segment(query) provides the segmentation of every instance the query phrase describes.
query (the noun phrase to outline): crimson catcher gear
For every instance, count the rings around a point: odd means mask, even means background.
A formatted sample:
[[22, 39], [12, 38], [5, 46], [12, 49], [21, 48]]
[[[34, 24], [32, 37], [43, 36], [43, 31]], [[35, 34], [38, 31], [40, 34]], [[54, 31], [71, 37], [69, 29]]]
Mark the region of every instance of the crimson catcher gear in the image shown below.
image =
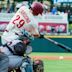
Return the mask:
[[31, 10], [33, 11], [33, 15], [35, 15], [42, 14], [43, 10], [43, 7], [41, 3], [39, 2], [34, 2], [31, 6]]
[[42, 60], [34, 60], [33, 65], [33, 71], [36, 72], [44, 72], [44, 65]]

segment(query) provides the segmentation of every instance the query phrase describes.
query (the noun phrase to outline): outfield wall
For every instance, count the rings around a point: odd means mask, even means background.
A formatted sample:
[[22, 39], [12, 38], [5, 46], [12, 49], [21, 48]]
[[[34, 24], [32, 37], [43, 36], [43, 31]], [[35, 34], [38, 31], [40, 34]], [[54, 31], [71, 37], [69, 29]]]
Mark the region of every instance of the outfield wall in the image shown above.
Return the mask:
[[[33, 52], [67, 52], [65, 50], [57, 46], [49, 41], [45, 39], [40, 39], [36, 38], [35, 40], [31, 42], [31, 44], [33, 48]], [[64, 35], [62, 39], [62, 36], [57, 36], [59, 37], [55, 36], [50, 36], [48, 37], [60, 43], [64, 43], [63, 44], [70, 47], [71, 49], [72, 47], [72, 36], [67, 36], [65, 37]], [[0, 40], [1, 42], [1, 37]], [[54, 38], [53, 39], [53, 37], [54, 37]]]
[[[65, 50], [55, 45], [49, 41], [44, 39], [35, 39], [31, 44], [33, 48], [33, 52], [67, 52]], [[51, 38], [56, 41], [64, 44], [65, 45], [70, 46], [68, 47], [72, 48], [72, 38]]]

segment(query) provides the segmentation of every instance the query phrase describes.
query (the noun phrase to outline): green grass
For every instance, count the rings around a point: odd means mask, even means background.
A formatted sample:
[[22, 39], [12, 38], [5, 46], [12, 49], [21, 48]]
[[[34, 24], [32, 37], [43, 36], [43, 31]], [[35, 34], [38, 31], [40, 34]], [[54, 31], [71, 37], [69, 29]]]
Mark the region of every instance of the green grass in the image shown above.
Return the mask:
[[72, 61], [62, 60], [44, 60], [44, 71], [47, 72], [72, 72]]
[[[72, 72], [72, 61], [70, 60], [50, 60], [42, 59], [44, 62], [44, 72]], [[31, 56], [43, 56], [47, 55], [50, 56], [72, 56], [72, 53], [42, 53], [36, 52], [38, 53], [32, 53]]]
[[72, 56], [72, 53], [51, 53], [47, 52], [49, 53], [45, 52], [46, 53], [38, 52], [34, 52], [30, 55], [32, 56], [36, 56], [34, 55], [39, 56], [48, 56], [46, 55], [51, 56]]
[[69, 24], [69, 29], [72, 29], [72, 24]]

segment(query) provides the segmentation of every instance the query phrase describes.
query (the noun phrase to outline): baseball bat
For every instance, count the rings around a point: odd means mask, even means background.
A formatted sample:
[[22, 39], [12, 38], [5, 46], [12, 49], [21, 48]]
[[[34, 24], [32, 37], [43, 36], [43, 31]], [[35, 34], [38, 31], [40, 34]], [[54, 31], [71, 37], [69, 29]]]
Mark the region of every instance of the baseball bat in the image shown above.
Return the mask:
[[71, 48], [63, 44], [56, 41], [45, 36], [44, 37], [44, 38], [56, 45], [69, 52], [71, 52], [72, 50]]

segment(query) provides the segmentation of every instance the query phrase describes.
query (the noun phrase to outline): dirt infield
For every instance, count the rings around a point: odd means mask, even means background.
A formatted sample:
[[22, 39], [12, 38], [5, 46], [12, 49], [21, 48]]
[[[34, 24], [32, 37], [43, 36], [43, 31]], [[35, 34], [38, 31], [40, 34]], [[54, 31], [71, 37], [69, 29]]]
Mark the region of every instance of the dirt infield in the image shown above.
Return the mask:
[[30, 56], [34, 59], [41, 59], [54, 60], [72, 60], [72, 56]]

